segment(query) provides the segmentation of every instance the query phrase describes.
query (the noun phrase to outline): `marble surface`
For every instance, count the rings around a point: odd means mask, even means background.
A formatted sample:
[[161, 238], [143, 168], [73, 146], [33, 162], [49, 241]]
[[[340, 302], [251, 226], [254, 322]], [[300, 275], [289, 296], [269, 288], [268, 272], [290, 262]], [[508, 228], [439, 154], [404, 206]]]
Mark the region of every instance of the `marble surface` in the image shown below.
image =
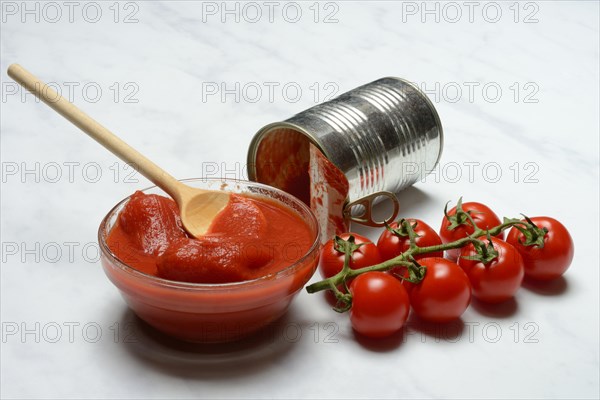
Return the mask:
[[[1, 288], [1, 394], [3, 398], [405, 398], [439, 397], [444, 398], [599, 398], [598, 155], [599, 144], [598, 1], [473, 2], [331, 2], [263, 3], [174, 1], [170, 2], [2, 2], [1, 32]], [[460, 197], [489, 203], [501, 215], [551, 215], [563, 221], [571, 231], [577, 248], [573, 265], [564, 278], [549, 286], [528, 285], [519, 291], [514, 302], [495, 308], [472, 304], [459, 323], [439, 330], [410, 320], [404, 334], [377, 343], [354, 337], [347, 316], [334, 313], [321, 296], [301, 293], [288, 314], [271, 333], [236, 345], [203, 347], [178, 344], [161, 337], [140, 323], [129, 311], [97, 262], [96, 230], [101, 219], [118, 200], [149, 183], [50, 110], [19, 89], [5, 74], [8, 64], [18, 62], [47, 81], [51, 81], [81, 107], [180, 178], [217, 175], [245, 177], [246, 150], [253, 134], [266, 123], [284, 119], [331, 96], [384, 76], [399, 76], [416, 82], [428, 92], [440, 114], [446, 136], [440, 171], [400, 194], [401, 215], [423, 218], [437, 228], [445, 202]], [[375, 238], [378, 232], [357, 226], [356, 230]]]

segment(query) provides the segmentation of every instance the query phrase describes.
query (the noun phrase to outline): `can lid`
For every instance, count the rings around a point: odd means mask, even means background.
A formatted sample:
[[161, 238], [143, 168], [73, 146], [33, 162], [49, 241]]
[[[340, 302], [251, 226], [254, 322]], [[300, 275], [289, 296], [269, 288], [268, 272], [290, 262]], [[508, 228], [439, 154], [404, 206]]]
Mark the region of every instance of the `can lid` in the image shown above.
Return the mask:
[[[375, 227], [382, 227], [394, 221], [398, 215], [400, 206], [397, 197], [394, 193], [386, 191], [381, 191], [363, 197], [354, 201], [347, 203], [344, 208], [344, 217], [352, 221], [364, 225]], [[393, 208], [391, 214], [386, 219], [379, 221], [374, 219], [373, 210], [374, 204], [380, 202], [382, 197], [390, 200]], [[357, 209], [357, 208], [361, 209], [355, 213], [353, 210]]]

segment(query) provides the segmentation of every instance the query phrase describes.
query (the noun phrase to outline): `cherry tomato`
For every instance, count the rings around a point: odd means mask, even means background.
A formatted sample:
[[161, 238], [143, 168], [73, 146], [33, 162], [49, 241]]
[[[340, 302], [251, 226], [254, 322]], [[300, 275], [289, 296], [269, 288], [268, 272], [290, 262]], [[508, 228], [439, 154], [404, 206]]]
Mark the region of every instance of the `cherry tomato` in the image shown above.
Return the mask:
[[[514, 295], [521, 285], [524, 274], [524, 265], [522, 257], [516, 249], [511, 245], [493, 236], [491, 239], [494, 249], [498, 252], [498, 256], [486, 264], [480, 261], [464, 259], [463, 257], [476, 255], [477, 253], [472, 243], [462, 249], [458, 264], [466, 273], [471, 283], [473, 296], [482, 301], [492, 303], [498, 303], [510, 299]], [[487, 239], [479, 238], [483, 241], [487, 244]]]
[[[388, 260], [395, 257], [408, 250], [410, 244], [408, 236], [399, 236], [393, 233], [389, 229], [384, 229], [379, 239], [377, 244], [382, 260]], [[409, 219], [408, 222], [412, 225], [416, 224], [414, 231], [418, 236], [415, 242], [419, 247], [424, 247], [442, 244], [442, 240], [435, 231], [423, 221], [416, 219]], [[428, 257], [443, 257], [443, 251], [413, 256], [416, 260]], [[390, 224], [390, 228], [394, 229], [398, 229], [398, 223], [394, 222]]]
[[471, 297], [471, 285], [465, 272], [455, 263], [443, 258], [436, 257], [420, 259], [419, 263], [427, 268], [424, 279], [416, 285], [407, 281], [403, 283], [408, 291], [411, 305], [415, 313], [422, 319], [433, 322], [447, 322], [459, 318], [469, 305]]
[[[490, 208], [483, 204], [475, 202], [462, 203], [462, 209], [466, 212], [471, 211], [471, 216], [479, 228], [484, 229], [490, 229], [501, 224], [500, 219]], [[470, 222], [468, 221], [452, 230], [448, 229], [451, 224], [447, 217], [444, 217], [439, 233], [443, 243], [453, 242], [474, 233], [474, 229]], [[446, 250], [447, 257], [452, 260], [456, 260], [460, 254], [460, 249]], [[456, 206], [448, 212], [448, 215], [453, 216], [456, 214]], [[504, 236], [502, 232], [496, 236], [503, 240]]]
[[410, 303], [408, 295], [401, 282], [392, 276], [382, 272], [368, 272], [355, 277], [350, 286], [350, 292], [353, 296], [352, 307], [350, 311], [350, 318], [353, 329], [362, 335], [373, 338], [379, 338], [388, 336], [400, 330], [408, 318]]
[[[350, 262], [350, 268], [355, 269], [359, 269], [368, 266], [380, 263], [381, 259], [376, 245], [367, 238], [354, 233], [344, 233], [339, 236], [346, 241], [351, 235], [354, 236], [356, 244], [366, 243], [358, 248], [352, 255]], [[345, 253], [335, 250], [333, 238], [325, 244], [320, 255], [320, 272], [324, 279], [335, 275], [341, 271], [344, 263]]]
[[539, 228], [546, 228], [548, 231], [544, 238], [544, 247], [540, 247], [536, 245], [526, 246], [522, 244], [525, 239], [523, 234], [515, 227], [510, 230], [507, 238], [507, 242], [513, 245], [521, 255], [523, 257], [526, 276], [537, 280], [549, 280], [557, 278], [563, 274], [569, 267], [572, 261], [574, 254], [574, 244], [570, 234], [563, 224], [553, 218], [547, 217], [534, 217], [530, 220]]

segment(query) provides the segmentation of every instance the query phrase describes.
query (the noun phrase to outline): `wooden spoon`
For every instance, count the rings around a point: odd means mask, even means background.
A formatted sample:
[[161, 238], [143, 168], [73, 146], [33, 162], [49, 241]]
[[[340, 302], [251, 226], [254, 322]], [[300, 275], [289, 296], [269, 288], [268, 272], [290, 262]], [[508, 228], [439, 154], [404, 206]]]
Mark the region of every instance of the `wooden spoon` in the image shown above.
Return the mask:
[[227, 192], [206, 190], [190, 187], [180, 182], [86, 114], [18, 64], [11, 64], [8, 69], [9, 76], [91, 137], [125, 162], [130, 163], [143, 175], [171, 196], [178, 205], [183, 225], [190, 235], [197, 237], [205, 234], [214, 218], [228, 204], [230, 196]]

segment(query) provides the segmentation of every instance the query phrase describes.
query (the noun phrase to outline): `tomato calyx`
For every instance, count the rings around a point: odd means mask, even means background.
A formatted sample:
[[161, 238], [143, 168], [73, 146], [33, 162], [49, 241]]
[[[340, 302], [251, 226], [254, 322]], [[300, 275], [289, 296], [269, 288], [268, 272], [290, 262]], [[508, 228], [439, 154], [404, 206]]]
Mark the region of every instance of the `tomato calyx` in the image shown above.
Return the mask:
[[410, 238], [414, 236], [415, 239], [420, 236], [414, 232], [418, 224], [415, 220], [412, 225], [409, 220], [403, 218], [397, 221], [398, 228], [393, 228], [385, 221], [385, 229], [397, 236], [401, 238], [406, 237]]
[[503, 222], [515, 222], [514, 228], [520, 231], [523, 235], [524, 240], [519, 238], [519, 243], [525, 246], [536, 246], [540, 248], [544, 248], [545, 242], [545, 238], [548, 232], [548, 228], [539, 228], [530, 218], [523, 214], [521, 214], [524, 218], [527, 224], [525, 224], [521, 221], [517, 219], [511, 219], [505, 218]]
[[339, 313], [343, 313], [349, 311], [352, 306], [352, 296], [349, 291], [345, 293], [340, 291], [336, 286], [331, 288], [335, 295], [337, 300], [333, 310]]
[[485, 241], [477, 240], [473, 241], [472, 244], [477, 254], [470, 256], [460, 256], [467, 260], [472, 260], [480, 262], [486, 266], [488, 266], [492, 261], [496, 259], [499, 255], [498, 251], [494, 248], [493, 243], [491, 237], [488, 232], [487, 239], [487, 243], [483, 242]]
[[[419, 264], [415, 259], [412, 252], [406, 252], [405, 258], [406, 262], [399, 265], [400, 266], [404, 266], [408, 275], [392, 272], [393, 275], [403, 280], [416, 284], [423, 280], [427, 268]], [[401, 237], [409, 237], [410, 249], [413, 251], [419, 247], [416, 244], [416, 240], [419, 236], [415, 231], [417, 224], [416, 220], [413, 225], [409, 220], [403, 218], [398, 221], [398, 228], [394, 229], [390, 227], [387, 229]]]
[[341, 253], [349, 254], [350, 257], [354, 252], [367, 243], [363, 243], [357, 244], [354, 236], [350, 235], [348, 239], [346, 240], [337, 235], [334, 238], [334, 246], [335, 250]]
[[[409, 220], [403, 218], [398, 221], [398, 228], [394, 229], [390, 227], [386, 228], [399, 237], [408, 237], [410, 244], [410, 248], [416, 248], [416, 239], [420, 236], [414, 231], [417, 226], [416, 220], [412, 225]], [[412, 255], [410, 258], [412, 259]]]
[[427, 267], [419, 264], [416, 260], [412, 259], [412, 262], [410, 266], [406, 266], [407, 273], [402, 275], [392, 271], [392, 275], [393, 275], [405, 281], [415, 284], [417, 284], [423, 280], [425, 276]]
[[457, 203], [456, 207], [456, 211], [454, 215], [449, 215], [448, 210], [448, 206], [450, 203], [450, 201], [446, 203], [444, 210], [445, 217], [450, 223], [446, 230], [450, 231], [455, 229], [462, 225], [470, 225], [475, 229], [477, 229], [477, 226], [471, 215], [473, 212], [472, 210], [464, 211], [462, 204], [462, 197], [460, 197]]

